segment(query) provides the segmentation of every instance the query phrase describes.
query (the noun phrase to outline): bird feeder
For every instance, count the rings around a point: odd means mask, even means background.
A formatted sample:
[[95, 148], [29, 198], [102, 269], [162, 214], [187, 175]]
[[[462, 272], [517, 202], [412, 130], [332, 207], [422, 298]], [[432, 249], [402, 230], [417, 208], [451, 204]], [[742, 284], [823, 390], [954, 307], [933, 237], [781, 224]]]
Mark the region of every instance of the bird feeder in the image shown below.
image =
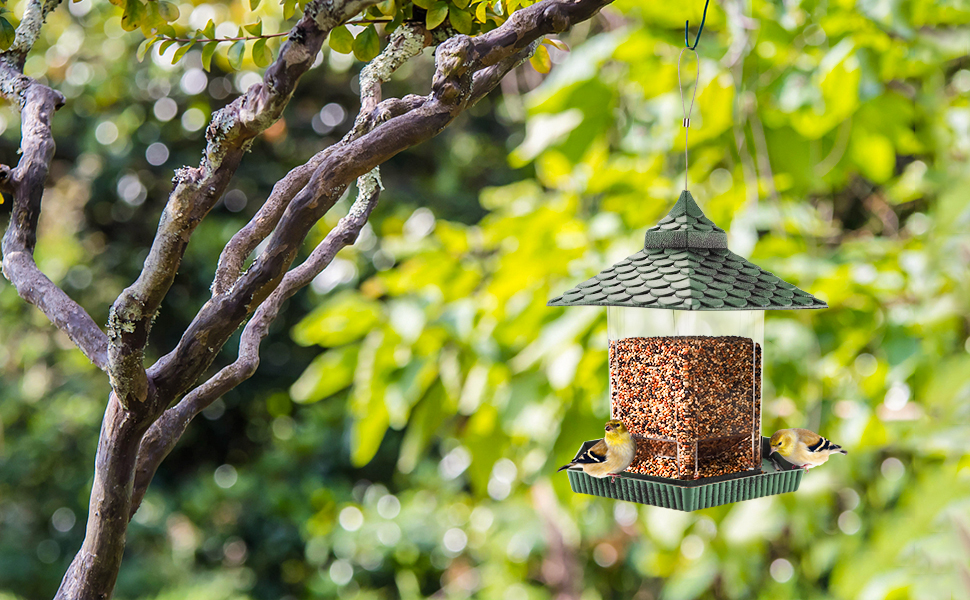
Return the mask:
[[726, 233], [705, 217], [689, 192], [684, 191], [668, 215], [646, 232], [644, 248], [549, 302], [549, 306], [607, 306], [611, 417], [622, 420], [637, 442], [637, 455], [628, 470], [615, 480], [592, 478], [576, 467], [567, 471], [573, 491], [684, 510], [691, 510], [796, 490], [803, 472], [767, 461], [766, 439], [761, 436], [762, 376], [765, 310], [824, 308], [827, 304], [728, 250]]

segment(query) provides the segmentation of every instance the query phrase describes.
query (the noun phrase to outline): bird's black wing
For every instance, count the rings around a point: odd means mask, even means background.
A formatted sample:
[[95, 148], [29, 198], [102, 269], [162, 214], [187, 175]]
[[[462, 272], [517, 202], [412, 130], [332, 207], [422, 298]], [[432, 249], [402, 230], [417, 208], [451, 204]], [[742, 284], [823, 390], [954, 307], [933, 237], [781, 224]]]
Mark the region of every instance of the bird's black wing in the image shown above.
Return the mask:
[[607, 457], [607, 447], [604, 440], [600, 439], [594, 444], [585, 449], [581, 449], [577, 454], [570, 462], [559, 469], [561, 471], [571, 466], [582, 464], [594, 464], [606, 462]]
[[823, 452], [821, 451], [840, 452], [845, 453], [845, 451], [838, 445], [823, 437], [820, 437], [818, 441], [813, 444], [808, 446], [808, 450], [811, 452]]
[[605, 440], [601, 439], [584, 451], [582, 449], [574, 458], [571, 462], [574, 464], [592, 464], [605, 462], [607, 457], [607, 448]]

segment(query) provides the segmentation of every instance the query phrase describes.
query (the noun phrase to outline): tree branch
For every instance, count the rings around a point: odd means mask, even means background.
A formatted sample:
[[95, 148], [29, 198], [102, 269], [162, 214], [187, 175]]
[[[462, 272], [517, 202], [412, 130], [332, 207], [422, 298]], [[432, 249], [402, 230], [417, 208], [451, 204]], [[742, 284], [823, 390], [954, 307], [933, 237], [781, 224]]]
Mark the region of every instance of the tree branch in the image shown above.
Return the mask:
[[[436, 69], [429, 96], [387, 100], [376, 105], [377, 127], [353, 140], [341, 141], [322, 157], [307, 181], [287, 204], [266, 247], [251, 268], [223, 293], [214, 295], [200, 310], [175, 349], [145, 372], [143, 353], [154, 314], [171, 284], [191, 233], [219, 198], [253, 138], [277, 120], [300, 76], [309, 68], [328, 31], [377, 0], [312, 0], [262, 81], [213, 117], [207, 132], [207, 148], [199, 168], [180, 168], [142, 274], [114, 303], [109, 320], [108, 370], [113, 389], [102, 427], [84, 544], [65, 575], [57, 599], [107, 599], [111, 595], [121, 563], [128, 519], [132, 511], [138, 450], [145, 433], [169, 403], [190, 388], [207, 369], [233, 332], [254, 310], [256, 314], [244, 331], [236, 368], [228, 367], [180, 404], [188, 415], [213, 398], [226, 386], [247, 378], [257, 366], [259, 342], [284, 301], [317, 274], [341, 247], [352, 242], [376, 200], [376, 194], [359, 198], [356, 208], [300, 268], [287, 272], [311, 227], [330, 209], [350, 183], [401, 151], [436, 135], [462, 112], [474, 98], [474, 73], [482, 71], [480, 92], [490, 88], [538, 38], [589, 18], [611, 0], [545, 0], [515, 13], [502, 26], [479, 37], [456, 36], [443, 43], [436, 52]], [[173, 441], [145, 449], [141, 463], [153, 470], [177, 436], [168, 436]], [[139, 500], [151, 473], [147, 470], [139, 483]]]
[[2, 243], [2, 271], [15, 287], [22, 298], [42, 311], [55, 326], [64, 331], [83, 353], [99, 368], [104, 368], [106, 364], [107, 338], [87, 312], [39, 270], [33, 256], [36, 243], [36, 233], [44, 187], [55, 146], [50, 127], [53, 114], [64, 102], [64, 97], [59, 93], [23, 75], [7, 62], [0, 62], [0, 94], [21, 110], [21, 157], [15, 169], [4, 168], [3, 186], [13, 192], [13, 206], [10, 222]]
[[295, 257], [298, 249], [310, 228], [333, 204], [352, 181], [403, 150], [436, 135], [465, 109], [471, 96], [472, 73], [478, 70], [498, 64], [521, 52], [542, 36], [563, 31], [575, 22], [589, 18], [611, 0], [544, 0], [513, 14], [502, 26], [476, 38], [456, 36], [439, 46], [436, 57], [437, 66], [430, 95], [415, 108], [378, 126], [371, 132], [353, 141], [337, 144], [324, 160], [305, 186], [288, 205], [267, 247], [257, 260], [227, 293], [214, 297], [202, 307], [175, 349], [152, 366], [149, 373], [166, 396], [179, 396], [187, 390], [212, 362], [214, 354], [252, 310], [272, 292]]
[[[307, 184], [312, 174], [329, 154], [330, 147], [316, 154], [306, 163], [292, 170], [275, 185], [268, 199], [247, 225], [233, 236], [221, 254], [212, 285], [212, 294], [224, 294], [238, 278], [244, 262], [249, 255], [274, 229], [288, 204], [300, 189]], [[385, 81], [405, 62], [418, 54], [431, 43], [431, 37], [421, 25], [405, 25], [395, 30], [384, 50], [361, 71], [361, 108], [352, 130], [345, 136], [344, 141], [356, 139], [387, 118], [376, 110], [380, 101], [380, 85]]]
[[96, 458], [95, 469], [84, 541], [69, 567], [55, 596], [55, 600], [107, 600], [111, 596], [124, 553], [134, 470], [138, 447], [150, 420], [134, 414], [123, 407], [116, 395], [112, 392], [105, 413]]
[[284, 302], [309, 283], [330, 264], [339, 250], [354, 243], [378, 200], [381, 188], [361, 188], [359, 196], [348, 213], [314, 250], [300, 266], [288, 272], [279, 285], [261, 305], [243, 330], [237, 359], [183, 398], [177, 405], [166, 411], [150, 428], [143, 439], [139, 448], [130, 517], [136, 512], [159, 465], [175, 446], [191, 420], [214, 401], [253, 375], [259, 364], [259, 348]]
[[48, 14], [60, 4], [61, 0], [30, 0], [25, 7], [20, 24], [16, 29], [14, 41], [8, 49], [2, 53], [2, 60], [22, 72], [26, 56], [35, 44]]
[[[261, 242], [272, 233], [289, 203], [298, 192], [306, 186], [313, 174], [337, 146], [335, 145], [320, 151], [305, 163], [291, 170], [285, 177], [275, 184], [268, 198], [249, 222], [231, 238], [221, 254], [212, 286], [213, 295], [226, 293], [239, 277], [244, 261]], [[369, 127], [359, 129], [355, 127], [342, 141], [350, 141], [369, 131], [373, 125], [403, 114], [423, 104], [426, 98], [422, 96], [408, 95], [401, 99], [393, 98], [381, 102], [371, 115], [366, 118]]]
[[[270, 323], [276, 318], [280, 305], [300, 288], [304, 287], [331, 262], [339, 249], [354, 242], [376, 203], [381, 189], [379, 171], [376, 167], [358, 179], [358, 196], [350, 211], [301, 266], [287, 273], [280, 284], [260, 307], [243, 331], [237, 360], [187, 395], [179, 404], [165, 412], [147, 433], [140, 448], [131, 515], [135, 513], [159, 465], [177, 443], [191, 419], [212, 402], [250, 377], [259, 364], [259, 344], [268, 332]], [[421, 25], [411, 25], [397, 29], [382, 53], [361, 71], [361, 108], [354, 127], [344, 140], [355, 139], [392, 114], [395, 106], [388, 105], [383, 111], [380, 105], [381, 87], [401, 65], [420, 53], [433, 39]], [[305, 165], [290, 172], [285, 179], [277, 184], [270, 198], [250, 223], [230, 241], [223, 253], [213, 286], [228, 287], [226, 280], [238, 267], [251, 249], [275, 226], [287, 203], [296, 192], [294, 182], [300, 177], [310, 178], [309, 165], [320, 162], [327, 153], [321, 151]], [[283, 197], [284, 190], [293, 190], [289, 199]]]
[[153, 245], [139, 279], [116, 300], [109, 317], [108, 370], [113, 390], [101, 432], [84, 544], [68, 568], [56, 597], [60, 600], [105, 600], [111, 596], [121, 564], [131, 505], [137, 450], [145, 431], [160, 415], [174, 396], [161, 394], [145, 372], [142, 360], [152, 319], [173, 280], [191, 233], [222, 193], [253, 138], [277, 120], [291, 96], [296, 83], [312, 63], [328, 31], [378, 0], [312, 0], [306, 7], [303, 18], [294, 26], [276, 61], [266, 71], [262, 82], [251, 86], [246, 94], [215, 114], [207, 130], [207, 147], [199, 168], [176, 171], [175, 185], [162, 217]]
[[534, 53], [540, 43], [538, 39], [521, 50], [509, 56], [490, 66], [477, 71], [474, 76], [471, 97], [468, 103], [469, 107], [476, 104], [496, 87], [507, 74], [529, 59]]
[[290, 99], [299, 79], [310, 67], [330, 30], [378, 0], [314, 0], [307, 4], [304, 15], [290, 32], [273, 64], [267, 68], [262, 82], [252, 85], [245, 94], [214, 114], [206, 133], [207, 145], [201, 164], [196, 168], [183, 168], [176, 171], [174, 188], [161, 218], [156, 236], [141, 273], [135, 282], [122, 293], [111, 308], [108, 326], [109, 348], [109, 374], [113, 388], [126, 408], [147, 398], [149, 385], [144, 366], [144, 352], [153, 319], [163, 298], [171, 286], [192, 232], [221, 196], [254, 137], [276, 122]]

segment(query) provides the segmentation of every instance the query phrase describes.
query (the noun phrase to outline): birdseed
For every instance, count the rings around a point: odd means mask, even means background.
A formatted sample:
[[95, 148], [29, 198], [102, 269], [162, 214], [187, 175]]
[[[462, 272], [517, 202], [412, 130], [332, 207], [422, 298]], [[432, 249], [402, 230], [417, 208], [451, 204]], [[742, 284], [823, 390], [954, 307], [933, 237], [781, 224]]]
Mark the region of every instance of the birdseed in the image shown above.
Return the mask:
[[762, 350], [760, 345], [747, 338], [735, 336], [678, 336], [674, 337], [633, 337], [610, 341], [609, 355], [612, 417], [622, 420], [637, 440], [637, 454], [628, 472], [678, 479], [698, 479], [755, 469], [761, 465], [760, 442]]

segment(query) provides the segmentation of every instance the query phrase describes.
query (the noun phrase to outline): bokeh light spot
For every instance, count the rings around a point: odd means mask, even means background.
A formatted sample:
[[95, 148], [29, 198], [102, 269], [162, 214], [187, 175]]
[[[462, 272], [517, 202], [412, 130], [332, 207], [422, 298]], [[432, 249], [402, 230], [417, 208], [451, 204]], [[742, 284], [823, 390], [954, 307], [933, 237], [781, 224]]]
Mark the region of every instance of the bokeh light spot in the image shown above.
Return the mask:
[[794, 569], [791, 562], [784, 558], [780, 558], [773, 561], [770, 566], [770, 574], [773, 579], [780, 583], [784, 583], [790, 580], [794, 574]]
[[227, 464], [223, 464], [216, 469], [214, 473], [214, 479], [216, 484], [223, 489], [231, 488], [237, 482], [238, 476], [236, 469], [231, 465]]

